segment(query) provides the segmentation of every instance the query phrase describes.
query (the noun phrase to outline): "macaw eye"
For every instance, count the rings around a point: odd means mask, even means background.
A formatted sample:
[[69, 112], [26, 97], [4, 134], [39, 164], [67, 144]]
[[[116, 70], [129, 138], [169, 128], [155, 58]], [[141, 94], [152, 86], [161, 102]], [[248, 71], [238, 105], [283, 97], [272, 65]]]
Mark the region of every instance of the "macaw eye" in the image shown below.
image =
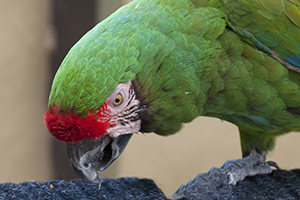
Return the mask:
[[116, 106], [120, 105], [123, 101], [123, 97], [120, 93], [115, 97], [113, 105], [114, 104]]

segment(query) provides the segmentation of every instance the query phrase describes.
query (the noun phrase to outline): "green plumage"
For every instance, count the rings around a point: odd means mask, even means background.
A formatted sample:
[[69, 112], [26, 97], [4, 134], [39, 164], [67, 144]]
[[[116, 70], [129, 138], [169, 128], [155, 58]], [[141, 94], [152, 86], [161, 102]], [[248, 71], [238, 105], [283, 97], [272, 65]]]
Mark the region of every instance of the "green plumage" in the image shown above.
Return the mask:
[[240, 131], [242, 150], [245, 156], [253, 147], [260, 151], [272, 149], [274, 142], [274, 138], [281, 134], [300, 130], [300, 74], [288, 69], [270, 55], [274, 51], [282, 60], [296, 67], [300, 67], [300, 0], [151, 0], [136, 0], [121, 8], [86, 34], [70, 51], [56, 74], [50, 95], [49, 106], [58, 105], [60, 110], [67, 111], [71, 108], [84, 117], [88, 109], [98, 109], [115, 89], [118, 83], [132, 81], [137, 92], [147, 107], [147, 113], [152, 119], [150, 124], [146, 124], [145, 132], [153, 131], [161, 135], [173, 134], [181, 129], [181, 123], [188, 123], [199, 115], [219, 118], [236, 124]]

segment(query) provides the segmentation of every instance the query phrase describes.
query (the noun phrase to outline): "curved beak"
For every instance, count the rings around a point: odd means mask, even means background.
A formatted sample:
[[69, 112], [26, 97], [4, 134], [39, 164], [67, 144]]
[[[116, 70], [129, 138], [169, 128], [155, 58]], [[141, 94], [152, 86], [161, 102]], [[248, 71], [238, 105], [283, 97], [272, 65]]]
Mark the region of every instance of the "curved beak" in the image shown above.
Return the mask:
[[103, 171], [119, 157], [125, 148], [130, 139], [133, 134], [124, 134], [126, 135], [121, 135], [116, 138], [112, 138], [106, 135], [102, 136], [99, 140], [85, 139], [80, 142], [71, 144], [72, 143], [67, 143], [66, 146], [67, 155], [70, 163], [72, 167], [80, 178], [88, 182], [95, 183], [101, 183], [101, 179], [99, 177], [97, 172], [98, 170]]

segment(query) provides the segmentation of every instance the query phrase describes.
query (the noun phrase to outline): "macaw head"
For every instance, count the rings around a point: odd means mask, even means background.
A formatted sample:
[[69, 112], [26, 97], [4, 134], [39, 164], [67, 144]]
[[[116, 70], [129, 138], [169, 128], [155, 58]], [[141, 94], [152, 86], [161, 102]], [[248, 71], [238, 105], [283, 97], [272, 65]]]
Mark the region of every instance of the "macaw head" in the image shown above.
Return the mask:
[[[67, 109], [59, 102], [55, 101], [55, 104], [50, 104], [45, 114], [45, 119], [46, 125], [52, 135], [57, 139], [66, 142], [67, 154], [72, 167], [81, 178], [90, 182], [100, 182], [97, 174], [97, 170], [105, 170], [112, 162], [118, 158], [123, 151], [132, 135], [140, 130], [141, 122], [139, 115], [143, 109], [141, 109], [139, 101], [136, 96], [132, 82], [119, 83], [116, 88], [98, 108], [89, 108], [82, 112], [78, 112], [74, 105]], [[88, 98], [85, 96], [80, 96], [77, 98]], [[58, 93], [59, 88], [54, 88]], [[64, 94], [64, 98], [68, 98]]]
[[71, 165], [81, 178], [90, 182], [100, 182], [96, 171], [106, 169], [114, 160], [118, 158], [123, 151], [132, 135], [140, 130], [142, 121], [141, 116], [146, 106], [141, 104], [133, 80], [135, 79], [138, 62], [139, 53], [134, 45], [130, 44], [127, 39], [118, 38], [106, 31], [106, 24], [104, 21], [104, 25], [99, 24], [76, 43], [66, 56], [55, 76], [52, 86], [47, 110], [44, 116], [46, 125], [51, 134], [57, 139], [66, 143], [67, 154]]

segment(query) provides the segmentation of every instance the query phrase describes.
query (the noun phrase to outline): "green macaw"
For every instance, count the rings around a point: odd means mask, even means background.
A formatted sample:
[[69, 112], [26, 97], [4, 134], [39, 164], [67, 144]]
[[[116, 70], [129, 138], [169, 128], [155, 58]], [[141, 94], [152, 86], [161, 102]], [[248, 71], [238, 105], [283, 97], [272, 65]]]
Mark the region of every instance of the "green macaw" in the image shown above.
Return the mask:
[[74, 169], [80, 177], [91, 182], [100, 182], [96, 170], [104, 170], [121, 154], [133, 133], [140, 132], [146, 133], [151, 132], [164, 136], [173, 134], [179, 131], [183, 123], [188, 123], [199, 116], [215, 117], [236, 124], [239, 129], [243, 156], [247, 156], [254, 149], [259, 152], [272, 150], [276, 136], [300, 129], [300, 0], [136, 0], [122, 7], [83, 36], [71, 49], [62, 63], [54, 78], [49, 100], [48, 108], [45, 114], [45, 122], [52, 135], [57, 139], [67, 143], [67, 154]]

